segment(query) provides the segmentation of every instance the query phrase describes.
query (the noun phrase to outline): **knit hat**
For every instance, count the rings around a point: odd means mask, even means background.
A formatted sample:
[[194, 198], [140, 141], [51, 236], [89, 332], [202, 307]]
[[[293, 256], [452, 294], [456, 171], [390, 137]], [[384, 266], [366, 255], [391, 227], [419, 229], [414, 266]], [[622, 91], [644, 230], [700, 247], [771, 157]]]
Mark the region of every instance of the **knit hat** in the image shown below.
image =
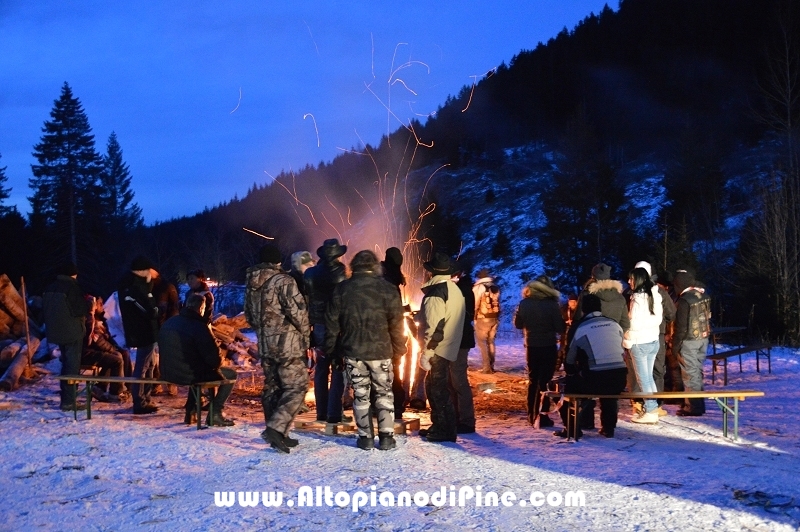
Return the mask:
[[675, 274], [673, 280], [673, 285], [675, 289], [675, 294], [680, 294], [687, 288], [695, 284], [695, 280], [693, 274], [684, 270], [678, 270]]
[[149, 259], [143, 255], [140, 255], [133, 259], [133, 260], [129, 268], [133, 271], [140, 271], [154, 269], [155, 267]]
[[440, 252], [436, 252], [432, 260], [423, 263], [423, 267], [435, 275], [441, 275], [452, 274], [456, 272], [453, 262], [449, 256]]
[[648, 275], [652, 276], [652, 269], [651, 264], [645, 261], [640, 261], [635, 264], [634, 268], [642, 268], [646, 270], [648, 274]]
[[259, 250], [259, 256], [260, 262], [278, 265], [281, 263], [282, 259], [281, 253], [279, 249], [275, 245], [271, 244], [266, 244]]
[[402, 266], [403, 262], [403, 257], [401, 251], [395, 247], [391, 247], [386, 250], [385, 259], [385, 264], [391, 264], [397, 266]]
[[299, 251], [291, 254], [291, 265], [292, 269], [297, 271], [301, 271], [302, 266], [314, 262], [314, 259], [309, 251]]
[[345, 254], [348, 246], [340, 245], [338, 239], [326, 239], [321, 247], [317, 249], [317, 255], [321, 258], [328, 260], [332, 260]]
[[592, 268], [592, 277], [597, 280], [610, 280], [611, 267], [604, 263], [599, 263]]
[[187, 273], [187, 277], [190, 276], [194, 276], [198, 278], [199, 279], [205, 280], [206, 278], [204, 271], [201, 269], [196, 269], [192, 270]]
[[476, 276], [478, 279], [485, 278], [490, 276], [490, 273], [488, 269], [484, 268], [482, 268], [477, 272]]
[[57, 270], [57, 274], [69, 276], [78, 275], [78, 270], [75, 264], [71, 262], [68, 262], [61, 265]]

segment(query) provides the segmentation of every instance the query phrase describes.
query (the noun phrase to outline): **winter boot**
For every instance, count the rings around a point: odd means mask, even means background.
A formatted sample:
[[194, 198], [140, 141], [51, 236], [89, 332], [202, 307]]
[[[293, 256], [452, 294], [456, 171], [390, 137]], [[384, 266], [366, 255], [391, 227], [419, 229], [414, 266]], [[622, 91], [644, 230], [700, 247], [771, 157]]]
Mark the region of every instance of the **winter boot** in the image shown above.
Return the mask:
[[379, 433], [379, 450], [388, 450], [396, 448], [396, 441], [394, 438], [393, 434], [389, 434]]
[[269, 443], [271, 447], [282, 453], [289, 454], [290, 452], [289, 446], [286, 444], [284, 435], [274, 429], [267, 427], [265, 431], [263, 431], [261, 435], [264, 440]]
[[374, 437], [366, 436], [359, 436], [357, 442], [357, 447], [363, 450], [370, 450], [374, 448]]

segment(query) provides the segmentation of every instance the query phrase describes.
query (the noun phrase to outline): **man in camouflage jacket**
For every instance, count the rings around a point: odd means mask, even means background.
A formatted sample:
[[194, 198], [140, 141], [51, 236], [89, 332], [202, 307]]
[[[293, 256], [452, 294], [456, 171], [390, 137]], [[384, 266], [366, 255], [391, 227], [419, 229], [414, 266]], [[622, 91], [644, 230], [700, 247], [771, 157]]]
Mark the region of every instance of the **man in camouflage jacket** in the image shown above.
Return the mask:
[[289, 447], [297, 446], [297, 440], [288, 437], [288, 429], [303, 403], [309, 385], [304, 356], [309, 346], [310, 327], [305, 300], [292, 277], [281, 269], [281, 254], [277, 247], [267, 244], [260, 251], [260, 263], [248, 269], [245, 308], [246, 320], [257, 333], [260, 359], [265, 378], [262, 393], [262, 403], [266, 424], [262, 437], [280, 452], [289, 453]]

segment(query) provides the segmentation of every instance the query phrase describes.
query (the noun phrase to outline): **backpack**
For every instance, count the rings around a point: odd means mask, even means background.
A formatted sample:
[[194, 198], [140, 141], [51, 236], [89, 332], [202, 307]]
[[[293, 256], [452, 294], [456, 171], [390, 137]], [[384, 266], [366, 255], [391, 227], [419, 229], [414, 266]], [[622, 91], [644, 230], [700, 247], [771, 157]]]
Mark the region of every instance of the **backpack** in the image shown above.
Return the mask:
[[488, 284], [478, 304], [477, 318], [498, 318], [500, 311], [500, 290], [495, 284]]
[[710, 306], [711, 298], [703, 294], [698, 294], [695, 301], [690, 302], [689, 309], [689, 325], [687, 339], [700, 339], [709, 337], [711, 329], [710, 318], [711, 320], [711, 308]]

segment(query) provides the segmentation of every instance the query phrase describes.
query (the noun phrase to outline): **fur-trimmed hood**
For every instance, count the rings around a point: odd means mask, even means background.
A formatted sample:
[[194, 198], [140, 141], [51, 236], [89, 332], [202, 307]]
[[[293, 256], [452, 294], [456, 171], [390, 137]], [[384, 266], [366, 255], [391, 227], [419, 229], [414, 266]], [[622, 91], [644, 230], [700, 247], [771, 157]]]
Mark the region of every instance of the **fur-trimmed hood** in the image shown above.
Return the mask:
[[620, 294], [622, 294], [624, 290], [621, 282], [617, 280], [600, 280], [590, 284], [587, 288], [588, 293], [596, 295], [602, 299], [604, 298], [600, 292], [606, 290], [614, 290]]
[[560, 292], [539, 281], [534, 280], [528, 283], [523, 289], [522, 294], [524, 298], [541, 299], [552, 299], [559, 300], [561, 296]]

